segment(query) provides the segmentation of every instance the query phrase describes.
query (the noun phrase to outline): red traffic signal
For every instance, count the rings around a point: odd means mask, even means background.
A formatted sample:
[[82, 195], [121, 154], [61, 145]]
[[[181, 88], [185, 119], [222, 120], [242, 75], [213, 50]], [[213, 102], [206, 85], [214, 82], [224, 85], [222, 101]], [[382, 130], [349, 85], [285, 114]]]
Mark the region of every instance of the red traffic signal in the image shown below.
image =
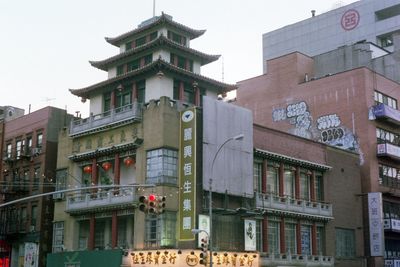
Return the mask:
[[149, 202], [148, 200], [148, 209], [149, 213], [157, 213], [157, 206], [156, 208], [157, 204], [156, 203], [157, 199], [156, 195], [152, 194], [150, 194], [148, 198]]

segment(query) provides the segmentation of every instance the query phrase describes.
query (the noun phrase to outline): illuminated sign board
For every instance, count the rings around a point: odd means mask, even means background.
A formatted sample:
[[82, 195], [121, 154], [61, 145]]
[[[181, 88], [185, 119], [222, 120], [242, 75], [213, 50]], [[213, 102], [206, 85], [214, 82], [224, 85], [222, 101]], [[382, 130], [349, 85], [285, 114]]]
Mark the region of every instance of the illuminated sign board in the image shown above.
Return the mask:
[[[123, 257], [122, 264], [124, 266], [128, 266], [132, 267], [139, 266], [146, 267], [175, 266], [179, 267], [190, 266], [205, 266], [200, 263], [200, 256], [201, 250], [191, 250], [187, 249], [183, 250], [173, 249], [168, 249], [166, 250], [153, 250], [133, 251], [129, 251], [127, 255]], [[238, 266], [255, 267], [259, 266], [259, 257], [258, 253], [230, 252], [214, 252], [213, 257], [213, 264], [222, 267], [234, 267]]]
[[196, 200], [195, 196], [196, 192], [196, 110], [194, 107], [180, 112], [180, 130], [179, 163], [179, 189], [180, 187], [179, 196], [179, 240], [183, 241], [188, 240], [194, 240], [194, 234], [190, 231], [196, 227], [196, 220], [195, 216], [196, 206]]

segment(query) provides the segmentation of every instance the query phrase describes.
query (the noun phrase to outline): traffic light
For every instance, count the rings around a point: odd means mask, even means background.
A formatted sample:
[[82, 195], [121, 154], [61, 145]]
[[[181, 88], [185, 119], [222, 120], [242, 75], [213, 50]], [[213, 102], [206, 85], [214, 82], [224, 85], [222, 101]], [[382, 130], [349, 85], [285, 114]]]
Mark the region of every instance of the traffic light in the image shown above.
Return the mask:
[[148, 198], [148, 212], [151, 213], [157, 213], [157, 199], [156, 195], [152, 194], [150, 194]]
[[139, 199], [140, 204], [139, 205], [139, 210], [146, 213], [148, 210], [148, 205], [149, 201], [147, 196], [140, 196]]
[[201, 241], [201, 248], [202, 252], [201, 250], [199, 257], [200, 255], [200, 264], [207, 265], [207, 259], [208, 255], [207, 254], [208, 246], [208, 242], [206, 238], [202, 238]]
[[163, 213], [165, 208], [166, 204], [165, 205], [166, 197], [164, 196], [157, 196], [156, 207], [156, 213], [159, 214]]

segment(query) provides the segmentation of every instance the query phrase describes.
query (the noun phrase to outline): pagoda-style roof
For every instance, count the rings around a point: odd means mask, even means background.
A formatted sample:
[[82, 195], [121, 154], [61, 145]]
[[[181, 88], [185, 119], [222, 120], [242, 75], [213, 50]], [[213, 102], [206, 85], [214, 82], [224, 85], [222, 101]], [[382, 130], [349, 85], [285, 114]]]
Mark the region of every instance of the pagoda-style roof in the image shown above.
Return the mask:
[[177, 49], [181, 52], [187, 53], [199, 59], [202, 65], [210, 63], [218, 59], [221, 55], [212, 55], [206, 54], [194, 49], [180, 45], [170, 40], [163, 35], [161, 35], [154, 40], [143, 45], [129, 50], [119, 54], [111, 57], [104, 60], [96, 61], [88, 61], [91, 65], [102, 70], [107, 71], [110, 66], [116, 62], [126, 57], [136, 54], [140, 53], [143, 51], [150, 51], [148, 50], [156, 47], [165, 46], [169, 48]]
[[122, 83], [129, 81], [133, 78], [140, 76], [153, 75], [161, 71], [165, 74], [169, 74], [183, 77], [188, 80], [197, 82], [199, 87], [203, 87], [215, 90], [220, 94], [233, 90], [237, 88], [237, 86], [220, 82], [216, 80], [191, 72], [173, 65], [166, 61], [161, 58], [157, 60], [140, 68], [126, 73], [103, 81], [87, 87], [79, 89], [69, 89], [71, 93], [75, 95], [83, 98], [90, 99], [90, 96], [98, 91], [110, 86], [117, 86]]
[[182, 24], [173, 21], [171, 16], [164, 13], [163, 12], [161, 16], [153, 17], [153, 18], [144, 22], [138, 26], [138, 28], [120, 35], [116, 37], [107, 37], [105, 38], [107, 42], [113, 45], [118, 46], [129, 38], [133, 36], [155, 27], [163, 25], [167, 25], [172, 28], [175, 28], [181, 32], [182, 32], [191, 39], [196, 38], [204, 34], [205, 30], [196, 30], [188, 27]]

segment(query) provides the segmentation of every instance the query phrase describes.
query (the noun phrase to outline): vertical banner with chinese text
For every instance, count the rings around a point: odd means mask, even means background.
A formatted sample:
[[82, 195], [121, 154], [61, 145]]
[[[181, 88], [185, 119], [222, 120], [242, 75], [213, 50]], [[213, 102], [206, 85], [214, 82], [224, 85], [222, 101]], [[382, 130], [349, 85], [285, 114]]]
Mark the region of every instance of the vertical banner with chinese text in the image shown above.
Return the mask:
[[384, 256], [384, 241], [383, 222], [382, 199], [382, 194], [379, 192], [374, 192], [372, 193], [368, 193], [368, 203], [369, 221], [370, 243], [370, 250], [371, 256]]
[[180, 112], [180, 135], [179, 158], [179, 215], [179, 240], [183, 241], [188, 240], [193, 240], [194, 236], [190, 230], [196, 228], [196, 220], [195, 216], [196, 206], [196, 131], [196, 110], [194, 107]]

